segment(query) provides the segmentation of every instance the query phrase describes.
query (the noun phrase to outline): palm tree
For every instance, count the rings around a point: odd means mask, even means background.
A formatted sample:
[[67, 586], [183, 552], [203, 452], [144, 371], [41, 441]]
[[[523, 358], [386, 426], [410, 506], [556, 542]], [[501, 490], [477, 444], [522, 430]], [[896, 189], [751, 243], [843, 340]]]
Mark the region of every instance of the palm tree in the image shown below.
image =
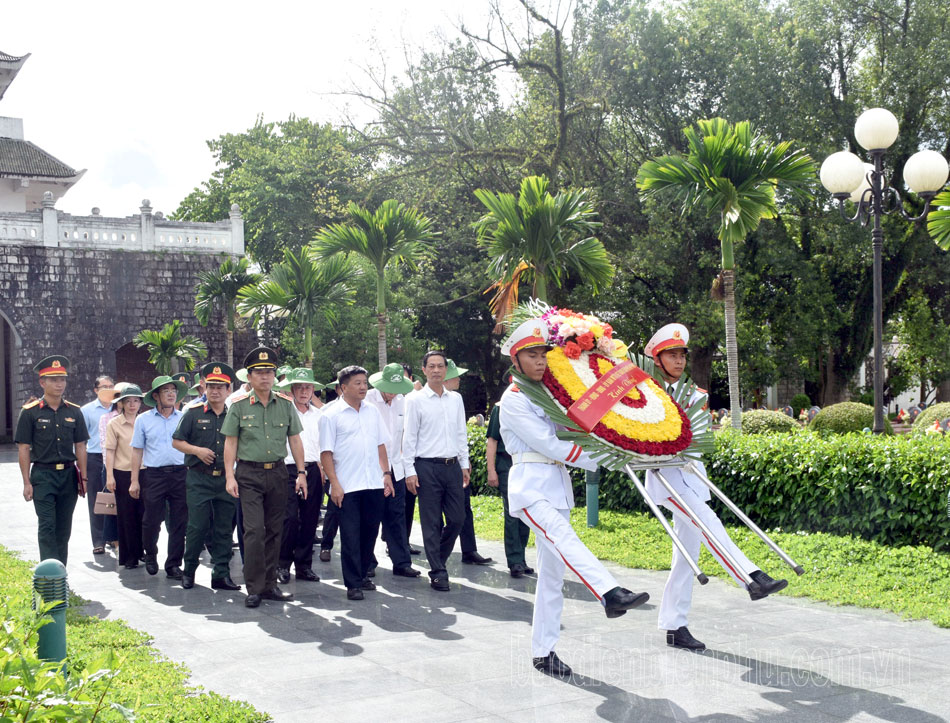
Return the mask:
[[256, 284], [261, 278], [260, 274], [248, 271], [248, 261], [245, 257], [238, 260], [229, 257], [217, 268], [199, 273], [195, 299], [194, 314], [202, 326], [207, 326], [215, 308], [223, 308], [225, 315], [227, 354], [227, 362], [233, 369], [233, 341], [237, 316], [236, 306], [239, 290], [246, 286]]
[[242, 288], [239, 292], [238, 309], [244, 314], [256, 315], [266, 308], [270, 308], [275, 315], [287, 317], [302, 328], [304, 335], [304, 350], [308, 368], [313, 366], [312, 330], [320, 315], [328, 322], [334, 321], [338, 307], [353, 303], [355, 289], [348, 283], [359, 273], [344, 256], [316, 262], [303, 250], [296, 254], [289, 249], [284, 251], [284, 260], [273, 267], [269, 273], [255, 284]]
[[742, 241], [757, 228], [761, 220], [777, 216], [776, 190], [785, 189], [802, 198], [809, 199], [808, 186], [815, 175], [815, 164], [803, 150], [793, 150], [791, 142], [771, 143], [757, 133], [748, 121], [732, 125], [721, 118], [697, 121], [696, 126], [684, 129], [689, 151], [684, 155], [669, 155], [645, 162], [638, 171], [637, 186], [644, 195], [666, 195], [679, 203], [684, 215], [698, 207], [720, 220], [718, 236], [721, 243], [727, 362], [730, 394], [730, 414], [733, 427], [741, 428], [736, 326], [734, 245]]
[[[142, 330], [133, 339], [134, 346], [148, 349], [150, 363], [154, 365], [159, 374], [168, 375], [182, 371], [190, 371], [194, 369], [197, 361], [207, 356], [207, 347], [200, 339], [192, 335], [182, 334], [182, 321], [175, 320], [158, 330]], [[184, 369], [178, 367], [183, 365]]]
[[576, 271], [597, 292], [612, 279], [614, 271], [603, 245], [593, 234], [601, 225], [596, 219], [596, 212], [585, 189], [567, 189], [553, 196], [548, 192], [549, 182], [545, 176], [530, 176], [522, 180], [518, 198], [509, 193], [495, 193], [481, 188], [474, 193], [488, 211], [476, 224], [479, 241], [491, 257], [490, 272], [499, 278], [492, 287], [498, 290], [491, 304], [498, 320], [505, 318], [509, 310], [517, 304], [517, 286], [523, 278], [533, 281], [532, 295], [543, 301], [548, 301], [549, 284], [561, 287], [568, 270]]
[[348, 208], [349, 223], [332, 224], [323, 229], [314, 240], [313, 251], [318, 258], [326, 259], [338, 254], [346, 256], [353, 253], [366, 259], [374, 268], [376, 275], [379, 365], [382, 369], [387, 363], [386, 329], [387, 325], [386, 284], [385, 273], [388, 268], [402, 265], [415, 272], [418, 262], [431, 252], [430, 244], [439, 234], [432, 229], [432, 222], [415, 209], [391, 199], [384, 201], [373, 213], [351, 202]]
[[950, 250], [950, 207], [950, 190], [944, 190], [935, 197], [932, 202], [932, 209], [928, 215], [928, 228], [931, 235], [940, 248], [944, 250]]

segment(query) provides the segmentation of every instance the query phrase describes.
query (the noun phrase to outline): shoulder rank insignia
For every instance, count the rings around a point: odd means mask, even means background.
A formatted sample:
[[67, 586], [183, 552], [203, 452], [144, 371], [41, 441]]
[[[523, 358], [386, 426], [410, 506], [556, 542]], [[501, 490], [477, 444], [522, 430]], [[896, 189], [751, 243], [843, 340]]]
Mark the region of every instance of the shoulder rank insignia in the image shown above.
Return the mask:
[[80, 405], [72, 402], [68, 400], [64, 400], [67, 405], [72, 406], [78, 408], [80, 408]]
[[41, 405], [41, 399], [35, 399], [35, 400], [28, 402], [21, 407], [24, 409], [30, 409], [39, 405]]
[[232, 399], [232, 404], [236, 402], [241, 401], [248, 398], [250, 396], [250, 392], [245, 392]]
[[286, 400], [293, 403], [293, 398], [286, 394], [286, 393], [278, 391], [277, 396]]
[[200, 407], [204, 406], [204, 402], [196, 400], [186, 405], [185, 409], [191, 409]]

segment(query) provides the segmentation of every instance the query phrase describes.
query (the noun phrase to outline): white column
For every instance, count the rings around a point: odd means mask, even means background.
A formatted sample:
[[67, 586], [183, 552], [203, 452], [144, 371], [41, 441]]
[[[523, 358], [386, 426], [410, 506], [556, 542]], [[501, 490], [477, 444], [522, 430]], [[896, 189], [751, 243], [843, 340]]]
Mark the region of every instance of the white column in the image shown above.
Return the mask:
[[42, 203], [43, 245], [47, 247], [59, 247], [58, 228], [58, 213], [55, 207], [55, 200], [52, 192], [46, 191], [43, 196]]
[[152, 214], [152, 208], [148, 199], [144, 199], [140, 208], [140, 223], [141, 247], [143, 251], [149, 251], [155, 249], [155, 231], [154, 218]]
[[239, 206], [235, 202], [230, 209], [231, 237], [231, 253], [235, 255], [244, 255], [245, 251], [244, 230], [244, 221]]

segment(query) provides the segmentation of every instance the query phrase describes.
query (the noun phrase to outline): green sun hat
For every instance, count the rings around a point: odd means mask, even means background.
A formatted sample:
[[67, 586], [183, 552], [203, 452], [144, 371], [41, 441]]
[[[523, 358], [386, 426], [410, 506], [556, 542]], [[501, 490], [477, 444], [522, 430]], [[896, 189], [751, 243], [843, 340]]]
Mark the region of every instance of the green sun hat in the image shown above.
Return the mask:
[[469, 369], [457, 367], [455, 363], [452, 359], [447, 359], [446, 364], [446, 373], [444, 379], [448, 380], [457, 378], [466, 373]]
[[247, 383], [248, 379], [248, 372], [246, 368], [239, 368], [235, 373], [235, 375], [239, 381], [243, 383]]
[[201, 380], [201, 376], [200, 373], [195, 373], [194, 378], [194, 382], [192, 386], [188, 389], [187, 394], [194, 396], [199, 396], [199, 391], [198, 386]]
[[186, 383], [166, 375], [161, 375], [154, 378], [150, 389], [144, 396], [143, 401], [146, 406], [155, 407], [155, 401], [151, 395], [161, 387], [168, 384], [173, 384], [176, 388], [177, 393], [176, 398], [176, 404], [182, 401], [186, 395], [188, 387]]
[[[121, 400], [132, 397], [142, 398], [144, 401], [144, 394], [138, 385], [121, 382], [122, 387], [118, 395], [114, 398], [113, 403], [115, 403]], [[119, 384], [115, 386], [118, 388]]]
[[279, 377], [285, 377], [290, 374], [293, 369], [290, 365], [283, 365], [276, 369], [276, 375]]
[[369, 383], [375, 388], [384, 393], [401, 394], [407, 394], [414, 389], [412, 381], [406, 378], [402, 366], [397, 363], [391, 363], [386, 365], [382, 371], [372, 374], [369, 378]]
[[306, 368], [293, 368], [287, 370], [286, 378], [276, 385], [276, 388], [280, 390], [289, 390], [293, 384], [313, 384], [315, 393], [325, 389], [325, 385], [315, 381], [312, 369]]

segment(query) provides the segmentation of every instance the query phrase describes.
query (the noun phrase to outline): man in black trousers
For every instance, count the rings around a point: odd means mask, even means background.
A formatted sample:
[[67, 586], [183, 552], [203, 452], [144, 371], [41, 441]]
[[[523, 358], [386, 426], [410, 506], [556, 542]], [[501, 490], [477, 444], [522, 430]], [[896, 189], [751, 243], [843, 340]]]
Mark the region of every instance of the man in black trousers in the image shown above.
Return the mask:
[[461, 396], [445, 389], [444, 380], [447, 368], [447, 358], [442, 351], [429, 351], [424, 355], [422, 364], [427, 384], [406, 396], [406, 410], [403, 453], [407, 490], [417, 494], [425, 551], [430, 567], [430, 584], [437, 592], [450, 590], [446, 563], [460, 532], [464, 519], [464, 487], [468, 485], [470, 473], [466, 426]]

